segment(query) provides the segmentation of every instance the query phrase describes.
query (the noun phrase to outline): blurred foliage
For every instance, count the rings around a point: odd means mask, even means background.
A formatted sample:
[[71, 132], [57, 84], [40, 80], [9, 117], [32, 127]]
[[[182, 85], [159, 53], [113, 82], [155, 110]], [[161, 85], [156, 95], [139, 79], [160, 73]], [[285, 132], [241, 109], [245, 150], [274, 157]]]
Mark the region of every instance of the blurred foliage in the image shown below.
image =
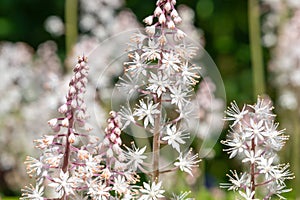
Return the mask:
[[[223, 1], [213, 0], [179, 0], [177, 4], [185, 4], [194, 9], [196, 16], [195, 25], [203, 30], [206, 42], [205, 48], [217, 65], [224, 80], [228, 101], [237, 100], [237, 102], [249, 102], [252, 98], [252, 86], [248, 32], [247, 5], [244, 1], [230, 0]], [[44, 28], [44, 22], [47, 17], [51, 15], [57, 15], [64, 19], [64, 1], [58, 0], [49, 1], [29, 0], [0, 0], [0, 40], [19, 41], [23, 41], [29, 44], [35, 48], [42, 42], [51, 39], [57, 42], [59, 47], [60, 52], [64, 52], [65, 48], [64, 40], [64, 36], [55, 37], [46, 32]], [[134, 12], [140, 22], [154, 10], [156, 0], [148, 0], [142, 2], [138, 0], [127, 0], [125, 5]]]
[[[192, 8], [196, 12], [195, 21], [195, 25], [203, 30], [205, 39], [205, 48], [218, 67], [223, 79], [225, 86], [227, 98], [227, 102], [234, 100], [240, 103], [252, 102], [252, 79], [250, 57], [248, 27], [247, 4], [245, 1], [233, 0], [178, 0], [178, 4], [185, 4]], [[47, 40], [54, 40], [58, 45], [60, 54], [64, 54], [65, 49], [64, 36], [55, 37], [45, 31], [44, 26], [44, 22], [47, 17], [51, 15], [57, 15], [64, 19], [64, 1], [60, 0], [45, 1], [33, 0], [0, 0], [0, 41], [6, 40], [13, 41], [23, 41], [35, 48], [41, 43]], [[218, 187], [218, 182], [224, 182], [226, 179], [226, 174], [230, 168], [238, 169], [237, 163], [228, 160], [227, 156], [222, 151], [222, 146], [218, 143], [215, 147], [216, 155], [214, 159], [205, 161], [205, 168], [206, 174], [214, 174], [217, 183], [214, 185]], [[140, 22], [154, 10], [156, 0], [148, 0], [144, 1], [136, 0], [126, 0], [126, 7], [130, 8], [136, 15]], [[202, 199], [211, 199], [209, 192], [200, 191]], [[226, 134], [222, 134], [220, 140], [224, 138]], [[8, 200], [14, 198], [3, 198]]]

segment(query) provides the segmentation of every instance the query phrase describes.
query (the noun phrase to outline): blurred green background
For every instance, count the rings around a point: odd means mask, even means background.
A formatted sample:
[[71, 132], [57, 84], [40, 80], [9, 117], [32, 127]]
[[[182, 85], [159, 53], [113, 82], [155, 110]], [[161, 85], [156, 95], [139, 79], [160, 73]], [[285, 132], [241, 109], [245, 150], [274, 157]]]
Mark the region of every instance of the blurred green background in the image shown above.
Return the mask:
[[[192, 8], [196, 12], [195, 21], [195, 25], [203, 30], [206, 42], [205, 48], [217, 65], [223, 78], [226, 88], [227, 100], [230, 101], [234, 99], [240, 102], [246, 102], [252, 99], [252, 89], [250, 61], [250, 57], [247, 16], [247, 5], [246, 1], [232, 0], [226, 0], [222, 1], [216, 0], [179, 0], [177, 4], [185, 4]], [[35, 48], [42, 42], [50, 39], [57, 42], [60, 55], [64, 58], [65, 47], [64, 36], [56, 37], [52, 37], [44, 28], [44, 22], [49, 15], [57, 15], [64, 19], [64, 1], [58, 0], [47, 1], [31, 0], [0, 0], [0, 40], [19, 41], [23, 41]], [[142, 19], [151, 13], [155, 7], [155, 0], [140, 1], [138, 0], [126, 0], [126, 7], [130, 8], [136, 15], [141, 23]]]

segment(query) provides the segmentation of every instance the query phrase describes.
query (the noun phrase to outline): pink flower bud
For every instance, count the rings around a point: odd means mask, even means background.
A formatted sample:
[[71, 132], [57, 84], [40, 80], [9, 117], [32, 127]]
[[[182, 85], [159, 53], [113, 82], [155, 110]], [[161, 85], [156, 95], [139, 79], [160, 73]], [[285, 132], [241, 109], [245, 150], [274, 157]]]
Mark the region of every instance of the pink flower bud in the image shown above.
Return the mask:
[[61, 123], [63, 127], [68, 127], [69, 125], [69, 120], [70, 119], [66, 118], [64, 120], [63, 119]]
[[79, 89], [81, 89], [83, 85], [82, 84], [81, 82], [77, 82], [76, 84], [76, 88]]
[[153, 21], [153, 16], [152, 15], [147, 17], [142, 21], [148, 25], [152, 25]]
[[122, 131], [118, 128], [115, 128], [114, 131], [115, 134], [119, 136], [120, 136], [121, 132]]
[[72, 86], [70, 86], [69, 91], [70, 94], [75, 94], [76, 93], [76, 89]]
[[71, 104], [72, 108], [76, 108], [77, 107], [77, 103], [76, 99], [73, 99], [71, 102]]
[[85, 77], [81, 79], [82, 84], [84, 84], [84, 85], [88, 83], [88, 79]]
[[73, 144], [74, 143], [76, 138], [74, 134], [72, 132], [68, 138], [69, 143]]
[[79, 72], [78, 71], [75, 75], [75, 78], [78, 79], [81, 77], [81, 73]]
[[67, 112], [68, 108], [67, 104], [63, 104], [63, 105], [59, 107], [58, 111], [63, 114]]
[[171, 20], [167, 22], [167, 25], [169, 29], [174, 29], [175, 27], [175, 25], [173, 21]]
[[117, 115], [115, 111], [110, 111], [109, 115], [113, 118], [115, 118]]
[[113, 132], [110, 136], [111, 143], [112, 141], [114, 143], [117, 137]]
[[154, 16], [156, 17], [161, 15], [162, 13], [162, 11], [160, 7], [156, 7], [155, 11], [154, 12]]
[[171, 9], [171, 4], [168, 2], [167, 2], [164, 7], [164, 8], [168, 13]]
[[48, 125], [51, 127], [55, 127], [56, 126], [58, 121], [57, 118], [54, 118], [48, 121]]
[[155, 29], [156, 29], [155, 25], [151, 25], [153, 26], [147, 26], [145, 29], [146, 33], [150, 35], [151, 36], [153, 36], [155, 33]]
[[174, 18], [178, 17], [179, 16], [177, 11], [174, 9], [173, 9], [171, 13], [171, 17]]
[[108, 127], [109, 130], [112, 130], [115, 126], [113, 122], [109, 123], [107, 127]]
[[89, 65], [85, 65], [84, 69], [87, 70], [91, 69], [90, 68]]
[[174, 20], [175, 24], [181, 23], [182, 21], [181, 17], [177, 16], [179, 17], [175, 17]]
[[76, 64], [75, 66], [75, 70], [79, 70], [80, 68], [80, 64]]
[[122, 141], [120, 137], [119, 137], [118, 138], [117, 137], [115, 141], [120, 147], [122, 145]]
[[161, 14], [159, 18], [159, 22], [160, 24], [164, 24], [166, 22], [166, 18], [164, 14]]

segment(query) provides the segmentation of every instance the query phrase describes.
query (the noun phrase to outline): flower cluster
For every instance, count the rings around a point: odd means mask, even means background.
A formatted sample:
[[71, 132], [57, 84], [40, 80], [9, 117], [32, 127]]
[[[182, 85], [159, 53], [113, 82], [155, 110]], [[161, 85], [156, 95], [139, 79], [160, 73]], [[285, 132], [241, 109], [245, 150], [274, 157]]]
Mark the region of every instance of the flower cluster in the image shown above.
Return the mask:
[[[118, 86], [121, 92], [125, 92], [129, 99], [138, 94], [139, 101], [135, 106], [127, 105], [122, 107], [120, 114], [124, 122], [124, 128], [129, 125], [132, 124], [142, 127], [153, 136], [152, 150], [153, 154], [152, 177], [152, 181], [157, 181], [160, 172], [159, 161], [161, 144], [168, 145], [179, 153], [178, 162], [175, 163], [175, 167], [183, 171], [190, 173], [191, 167], [195, 167], [198, 162], [197, 155], [192, 156], [190, 152], [186, 154], [188, 148], [184, 149], [181, 145], [188, 145], [187, 142], [190, 136], [187, 131], [188, 127], [187, 119], [192, 115], [193, 106], [191, 99], [193, 88], [199, 81], [199, 68], [191, 63], [192, 58], [196, 55], [197, 48], [183, 41], [186, 34], [176, 27], [182, 20], [175, 8], [176, 1], [172, 0], [158, 0], [156, 4], [156, 8], [153, 15], [146, 17], [143, 21], [148, 25], [145, 29], [147, 34], [138, 33], [132, 37], [132, 43], [129, 47], [129, 55], [130, 61], [125, 63], [125, 75], [121, 77]], [[165, 108], [166, 113], [162, 113]]]
[[[84, 95], [86, 88], [88, 70], [87, 57], [79, 57], [78, 62], [74, 69], [74, 74], [70, 82], [68, 92], [66, 98], [66, 102], [57, 110], [65, 116], [56, 118], [47, 121], [51, 128], [57, 133], [54, 135], [46, 135], [42, 138], [35, 141], [36, 147], [42, 151], [41, 155], [38, 159], [28, 156], [25, 162], [28, 174], [36, 179], [36, 186], [26, 187], [23, 191], [22, 199], [64, 198], [69, 198], [76, 199], [83, 195], [87, 195], [93, 199], [108, 199], [112, 190], [119, 196], [127, 196], [131, 194], [129, 184], [138, 180], [134, 172], [126, 170], [126, 158], [120, 146], [122, 143], [119, 137], [121, 132], [119, 128], [121, 125], [116, 112], [111, 112], [111, 117], [108, 121], [108, 126], [106, 130], [106, 137], [103, 142], [99, 144], [99, 138], [85, 134], [86, 130], [90, 132], [91, 128], [86, 122], [87, 115], [84, 100]], [[53, 194], [46, 194], [50, 187], [54, 190]]]
[[279, 102], [282, 108], [290, 110], [294, 110], [298, 107], [299, 103], [299, 98], [296, 91], [299, 90], [300, 81], [300, 66], [298, 60], [300, 56], [298, 48], [298, 44], [300, 43], [299, 36], [299, 29], [300, 25], [299, 21], [300, 15], [300, 11], [298, 8], [294, 13], [291, 19], [282, 26], [284, 27], [278, 38], [278, 43], [276, 48], [273, 54], [273, 58], [270, 63], [269, 67], [271, 72], [275, 75], [274, 85], [279, 88]]
[[234, 122], [230, 126], [230, 130], [226, 140], [221, 143], [229, 147], [225, 151], [229, 154], [229, 158], [238, 157], [247, 167], [249, 171], [239, 174], [235, 171], [231, 171], [228, 184], [223, 184], [223, 187], [229, 190], [238, 191], [243, 198], [248, 199], [254, 199], [258, 194], [257, 189], [261, 188], [261, 191], [264, 195], [264, 199], [269, 199], [271, 196], [276, 195], [282, 198], [281, 194], [292, 190], [286, 188], [285, 180], [292, 179], [294, 178], [293, 174], [289, 169], [289, 164], [278, 164], [278, 157], [277, 152], [281, 150], [289, 136], [284, 135], [284, 130], [277, 130], [279, 124], [274, 121], [275, 116], [272, 112], [273, 108], [270, 101], [259, 97], [256, 104], [252, 105], [244, 105], [241, 111], [234, 101], [225, 113], [229, 116], [224, 119]]
[[[87, 88], [87, 76], [89, 68], [86, 57], [79, 57], [78, 63], [73, 70], [74, 74], [70, 82], [65, 103], [57, 109], [63, 116], [49, 120], [48, 123], [56, 134], [46, 135], [35, 141], [36, 147], [42, 151], [40, 158], [27, 157], [26, 163], [28, 175], [36, 179], [36, 186], [24, 187], [22, 199], [155, 199], [165, 198], [165, 191], [159, 178], [159, 174], [169, 172], [178, 169], [191, 175], [193, 168], [197, 167], [200, 160], [189, 147], [188, 119], [193, 115], [193, 105], [192, 98], [193, 88], [199, 81], [199, 68], [190, 62], [196, 56], [197, 48], [184, 41], [186, 34], [176, 27], [182, 20], [175, 8], [176, 0], [159, 0], [153, 15], [144, 19], [147, 24], [146, 34], [140, 33], [131, 38], [133, 43], [129, 48], [129, 55], [130, 61], [125, 63], [125, 76], [120, 79], [119, 87], [129, 95], [140, 94], [136, 106], [123, 107], [119, 113], [111, 111], [105, 131], [104, 139], [100, 141], [98, 137], [86, 134], [92, 127], [85, 121], [88, 117], [84, 100], [84, 95]], [[131, 148], [124, 145], [121, 138], [121, 131], [132, 123], [150, 133], [153, 138], [151, 163], [147, 163], [149, 152], [145, 153], [147, 146], [139, 147], [133, 142]], [[175, 150], [176, 159], [172, 160], [173, 167], [165, 168], [160, 166], [161, 161], [165, 162], [160, 156], [160, 149], [167, 147]], [[137, 172], [141, 172], [152, 177], [152, 181], [140, 182]], [[173, 195], [173, 199], [185, 199], [189, 193], [185, 192], [178, 195]]]
[[[136, 171], [141, 168], [145, 158], [144, 153], [146, 148], [138, 149], [133, 142], [132, 148], [122, 148], [121, 132], [122, 126], [120, 117], [117, 112], [111, 111], [105, 130], [105, 137], [101, 142], [98, 137], [86, 134], [87, 131], [91, 131], [91, 127], [86, 122], [87, 116], [86, 106], [84, 102], [84, 94], [86, 90], [87, 76], [89, 68], [86, 57], [79, 57], [78, 62], [73, 70], [74, 74], [69, 84], [69, 89], [66, 98], [66, 102], [57, 109], [64, 117], [53, 118], [47, 122], [56, 134], [50, 135], [44, 135], [41, 139], [35, 140], [36, 148], [40, 149], [42, 153], [39, 158], [36, 158], [28, 156], [25, 162], [27, 171], [30, 177], [36, 180], [35, 186], [32, 185], [24, 187], [21, 199], [25, 200], [34, 199], [85, 199], [89, 198], [94, 199], [157, 199], [163, 197], [164, 190], [161, 188], [162, 182], [143, 182], [143, 186], [138, 186], [139, 178]], [[181, 156], [177, 165], [185, 171], [190, 172], [195, 156]], [[178, 198], [175, 194], [174, 198]]]

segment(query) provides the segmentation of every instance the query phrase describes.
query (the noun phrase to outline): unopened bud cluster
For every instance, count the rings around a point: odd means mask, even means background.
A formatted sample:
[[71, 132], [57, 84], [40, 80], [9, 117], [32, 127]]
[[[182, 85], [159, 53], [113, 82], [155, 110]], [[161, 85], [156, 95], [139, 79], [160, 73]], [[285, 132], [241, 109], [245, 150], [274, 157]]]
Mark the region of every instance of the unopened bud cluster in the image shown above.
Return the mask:
[[57, 109], [60, 113], [66, 116], [62, 118], [55, 118], [48, 121], [49, 126], [56, 132], [60, 131], [60, 127], [69, 127], [71, 123], [76, 123], [81, 127], [85, 125], [85, 121], [87, 117], [86, 110], [86, 105], [83, 98], [84, 94], [86, 91], [86, 85], [88, 81], [87, 78], [89, 67], [87, 64], [87, 58], [83, 56], [78, 58], [78, 62], [73, 70], [74, 74], [69, 84], [69, 89], [66, 98], [66, 102]]
[[[153, 15], [151, 15], [145, 18], [144, 21], [148, 26], [146, 28], [146, 32], [152, 37], [155, 33], [157, 28], [167, 28], [171, 30], [174, 30], [178, 39], [183, 39], [186, 35], [186, 34], [175, 26], [179, 24], [183, 21], [182, 20], [177, 11], [175, 8], [176, 0], [158, 0], [156, 4], [156, 8], [154, 11]], [[155, 22], [156, 20], [157, 18], [157, 22]]]
[[120, 136], [121, 134], [121, 129], [122, 125], [120, 119], [120, 118], [115, 111], [111, 111], [110, 113], [110, 117], [107, 121], [108, 124], [106, 128], [105, 129], [105, 137], [103, 141], [103, 145], [107, 147], [108, 149], [106, 153], [108, 157], [112, 157], [115, 155], [119, 155], [122, 153], [121, 144], [122, 146], [122, 141]]

